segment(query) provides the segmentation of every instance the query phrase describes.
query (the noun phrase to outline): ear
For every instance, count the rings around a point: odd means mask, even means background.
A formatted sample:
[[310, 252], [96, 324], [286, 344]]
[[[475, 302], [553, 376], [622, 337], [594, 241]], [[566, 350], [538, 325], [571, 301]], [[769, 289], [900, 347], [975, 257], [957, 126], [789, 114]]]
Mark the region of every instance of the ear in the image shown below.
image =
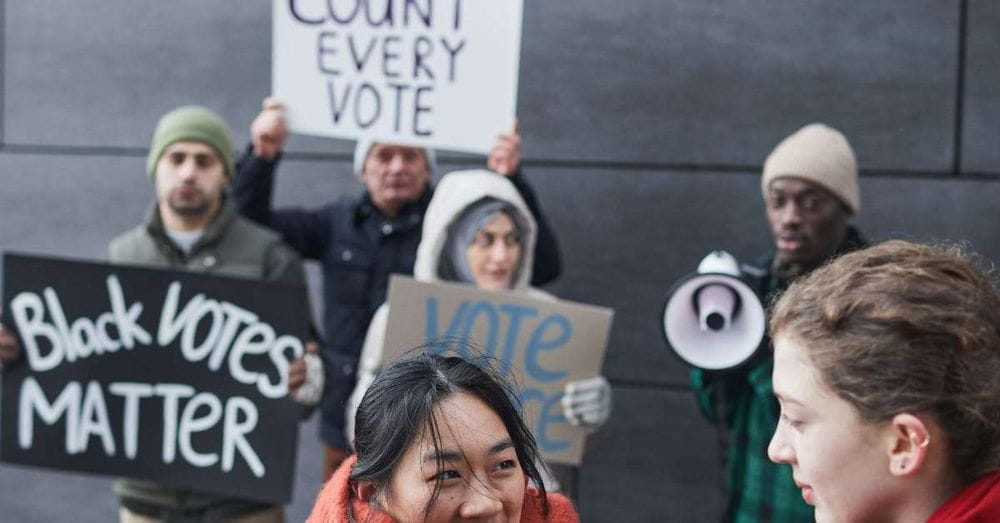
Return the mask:
[[374, 483], [370, 481], [360, 481], [352, 484], [351, 487], [354, 495], [360, 500], [364, 502], [371, 502], [376, 490]]
[[930, 437], [929, 426], [917, 416], [907, 413], [901, 413], [893, 417], [890, 423], [888, 438], [889, 438], [888, 452], [890, 472], [893, 476], [901, 477], [915, 475], [922, 467], [925, 460], [929, 454], [931, 441]]

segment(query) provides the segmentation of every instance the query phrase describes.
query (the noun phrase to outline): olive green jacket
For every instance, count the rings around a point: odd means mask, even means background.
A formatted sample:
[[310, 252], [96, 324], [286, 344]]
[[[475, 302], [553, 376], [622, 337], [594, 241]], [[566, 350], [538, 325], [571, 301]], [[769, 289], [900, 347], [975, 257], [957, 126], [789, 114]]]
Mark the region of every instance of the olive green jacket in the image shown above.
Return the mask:
[[[112, 263], [137, 265], [298, 284], [304, 284], [305, 280], [300, 257], [286, 245], [278, 234], [239, 216], [231, 199], [225, 198], [216, 218], [209, 224], [189, 255], [185, 255], [167, 236], [156, 203], [152, 207], [143, 223], [112, 240], [109, 246], [109, 258]], [[165, 514], [176, 511], [187, 513], [200, 513], [205, 520], [238, 515], [270, 508], [266, 504], [245, 500], [223, 498], [217, 495], [167, 487], [148, 481], [122, 479], [115, 482], [114, 490], [130, 508], [140, 506], [147, 510], [158, 510]]]

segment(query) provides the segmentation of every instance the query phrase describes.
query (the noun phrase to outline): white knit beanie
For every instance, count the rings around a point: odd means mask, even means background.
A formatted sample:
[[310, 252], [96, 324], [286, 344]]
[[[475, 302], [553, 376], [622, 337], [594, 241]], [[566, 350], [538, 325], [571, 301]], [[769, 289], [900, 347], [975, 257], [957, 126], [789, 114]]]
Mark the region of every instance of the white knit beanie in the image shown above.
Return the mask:
[[764, 164], [761, 188], [766, 200], [770, 183], [775, 179], [783, 177], [791, 177], [803, 179], [819, 184], [841, 199], [854, 215], [860, 211], [857, 162], [854, 152], [845, 136], [837, 130], [820, 123], [814, 123], [803, 127], [780, 142], [767, 158]]
[[[367, 138], [359, 138], [354, 151], [353, 162], [353, 171], [357, 179], [361, 179], [368, 154], [373, 146], [380, 142]], [[437, 169], [435, 153], [433, 149], [425, 148], [419, 148], [424, 152], [429, 172], [432, 176]]]

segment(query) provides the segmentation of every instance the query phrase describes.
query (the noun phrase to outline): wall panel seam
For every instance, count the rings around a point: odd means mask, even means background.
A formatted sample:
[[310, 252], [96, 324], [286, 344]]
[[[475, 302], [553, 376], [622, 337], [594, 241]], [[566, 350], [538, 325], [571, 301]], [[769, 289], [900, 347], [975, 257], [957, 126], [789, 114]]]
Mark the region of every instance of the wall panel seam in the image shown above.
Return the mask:
[[625, 380], [613, 378], [608, 378], [609, 383], [615, 388], [621, 389], [642, 390], [651, 390], [678, 393], [693, 394], [692, 390], [688, 384], [681, 384], [657, 382], [651, 382], [635, 380]]
[[[666, 174], [675, 173], [696, 173], [729, 174], [744, 176], [760, 176], [762, 165], [678, 163], [670, 162], [624, 162], [593, 160], [572, 160], [535, 158], [522, 160], [526, 169], [575, 169], [591, 171], [658, 172]], [[147, 147], [42, 145], [1, 143], [0, 154], [19, 155], [133, 157], [145, 157], [148, 153]], [[1000, 181], [1000, 172], [963, 172], [956, 178], [954, 171], [921, 170], [917, 169], [863, 168], [858, 171], [862, 178], [901, 179], [930, 179]], [[327, 162], [350, 163], [353, 157], [350, 153], [289, 152], [283, 155], [284, 160], [322, 163]], [[481, 157], [457, 157], [439, 156], [438, 164], [459, 167], [474, 167], [484, 165]]]
[[6, 115], [5, 106], [6, 52], [6, 27], [7, 23], [6, 12], [6, 0], [0, 0], [0, 151], [3, 148], [5, 140], [5, 123]]
[[960, 0], [959, 8], [958, 48], [955, 102], [955, 125], [953, 139], [953, 163], [952, 170], [954, 176], [962, 176], [962, 152], [965, 86], [968, 16], [968, 0]]

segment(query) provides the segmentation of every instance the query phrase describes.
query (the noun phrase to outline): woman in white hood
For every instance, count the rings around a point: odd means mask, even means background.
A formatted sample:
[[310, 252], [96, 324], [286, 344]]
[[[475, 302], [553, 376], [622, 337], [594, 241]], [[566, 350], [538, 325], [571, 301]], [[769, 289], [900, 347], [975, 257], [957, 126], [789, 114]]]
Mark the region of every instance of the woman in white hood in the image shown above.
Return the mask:
[[[441, 178], [425, 214], [421, 242], [417, 251], [414, 272], [415, 280], [430, 282], [446, 281], [473, 284], [482, 289], [518, 293], [538, 299], [556, 300], [551, 294], [529, 286], [536, 236], [536, 223], [529, 209], [513, 185], [504, 176], [485, 170], [451, 172]], [[595, 430], [606, 422], [611, 408], [610, 387], [602, 375], [594, 378], [567, 383], [562, 401], [565, 416], [571, 424]], [[346, 428], [348, 441], [353, 441], [354, 414], [365, 392], [381, 368], [388, 307], [384, 303], [375, 314], [369, 327], [360, 358], [357, 383], [348, 403]]]

